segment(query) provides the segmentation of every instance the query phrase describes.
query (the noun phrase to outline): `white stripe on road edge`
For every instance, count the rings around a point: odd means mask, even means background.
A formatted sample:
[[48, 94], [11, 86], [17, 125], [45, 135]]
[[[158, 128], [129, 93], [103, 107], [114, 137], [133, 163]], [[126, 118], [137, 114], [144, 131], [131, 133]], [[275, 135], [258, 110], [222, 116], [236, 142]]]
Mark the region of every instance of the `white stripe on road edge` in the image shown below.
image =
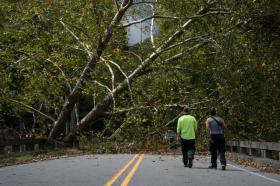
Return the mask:
[[236, 166], [230, 164], [226, 164], [229, 165], [237, 169], [242, 170], [250, 174], [261, 177], [268, 180], [278, 183], [280, 183], [280, 181], [275, 179], [270, 178], [260, 174], [253, 172], [250, 171]]

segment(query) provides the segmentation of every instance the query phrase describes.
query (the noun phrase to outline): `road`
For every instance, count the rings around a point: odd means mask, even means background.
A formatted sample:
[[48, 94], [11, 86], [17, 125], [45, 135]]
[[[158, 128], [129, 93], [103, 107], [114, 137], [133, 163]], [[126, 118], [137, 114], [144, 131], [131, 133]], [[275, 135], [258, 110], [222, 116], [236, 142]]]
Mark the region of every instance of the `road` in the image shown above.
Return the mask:
[[139, 186], [179, 186], [183, 185], [192, 186], [257, 186], [280, 186], [280, 175], [259, 172], [252, 168], [248, 167], [245, 168], [228, 161], [227, 170], [223, 171], [219, 169], [215, 170], [211, 170], [207, 168], [210, 160], [209, 157], [201, 156], [196, 156], [193, 168], [189, 168], [183, 167], [181, 160], [181, 156], [163, 155], [151, 155], [147, 154], [143, 155], [127, 154], [108, 155], [92, 155], [64, 158], [8, 167], [0, 168], [0, 186], [14, 186], [18, 185], [35, 186], [74, 186], [78, 185], [85, 186], [99, 186], [120, 185], [124, 186], [128, 185]]

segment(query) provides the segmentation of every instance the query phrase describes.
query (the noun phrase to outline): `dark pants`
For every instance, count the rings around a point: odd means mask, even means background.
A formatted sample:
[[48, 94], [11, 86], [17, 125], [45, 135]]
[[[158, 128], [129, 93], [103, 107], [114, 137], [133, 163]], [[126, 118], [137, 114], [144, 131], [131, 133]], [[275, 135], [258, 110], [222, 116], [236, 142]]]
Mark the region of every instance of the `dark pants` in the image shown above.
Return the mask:
[[186, 165], [188, 162], [188, 160], [192, 160], [194, 159], [195, 149], [195, 139], [188, 140], [184, 139], [181, 138], [181, 146], [183, 157], [183, 163]]
[[220, 157], [220, 161], [222, 165], [226, 165], [225, 152], [226, 151], [225, 146], [225, 139], [223, 134], [214, 134], [216, 135], [211, 135], [210, 147], [211, 157], [211, 162], [212, 166], [217, 166], [217, 151], [219, 151]]

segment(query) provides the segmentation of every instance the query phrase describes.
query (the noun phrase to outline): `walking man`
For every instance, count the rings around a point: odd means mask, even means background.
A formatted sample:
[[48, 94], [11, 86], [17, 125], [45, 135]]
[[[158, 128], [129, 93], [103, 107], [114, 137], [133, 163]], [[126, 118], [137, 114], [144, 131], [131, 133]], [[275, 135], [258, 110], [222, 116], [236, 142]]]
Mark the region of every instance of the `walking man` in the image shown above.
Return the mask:
[[195, 118], [189, 114], [189, 110], [186, 106], [183, 110], [182, 116], [179, 117], [177, 125], [177, 142], [179, 143], [180, 138], [181, 140], [181, 146], [183, 157], [183, 162], [185, 167], [189, 167], [190, 169], [193, 165], [193, 161], [195, 152], [195, 143], [197, 128], [197, 122]]
[[224, 130], [226, 127], [225, 123], [223, 118], [216, 116], [216, 109], [212, 107], [208, 113], [208, 117], [206, 120], [206, 127], [207, 133], [210, 137], [209, 144], [211, 156], [211, 165], [208, 167], [212, 169], [217, 169], [217, 151], [219, 151], [220, 157], [221, 166], [222, 170], [225, 170], [226, 168], [225, 149], [225, 145]]

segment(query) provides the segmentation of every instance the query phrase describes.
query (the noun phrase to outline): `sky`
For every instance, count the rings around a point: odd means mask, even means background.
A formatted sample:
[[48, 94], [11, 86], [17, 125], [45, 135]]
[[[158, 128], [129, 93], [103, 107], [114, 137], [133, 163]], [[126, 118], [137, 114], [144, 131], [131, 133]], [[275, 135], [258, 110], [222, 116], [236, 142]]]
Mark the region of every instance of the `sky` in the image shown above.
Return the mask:
[[[151, 26], [150, 28], [151, 23], [151, 19], [142, 23], [136, 24], [129, 27], [127, 29], [128, 45], [132, 46], [149, 38], [150, 36]], [[152, 15], [152, 8], [151, 6], [147, 4], [142, 4], [144, 5], [140, 5], [132, 10], [131, 9], [130, 15], [134, 14], [133, 15], [135, 16], [128, 16], [124, 22], [125, 23], [142, 19]], [[158, 34], [158, 31], [157, 26], [155, 21], [154, 26], [154, 35]]]

